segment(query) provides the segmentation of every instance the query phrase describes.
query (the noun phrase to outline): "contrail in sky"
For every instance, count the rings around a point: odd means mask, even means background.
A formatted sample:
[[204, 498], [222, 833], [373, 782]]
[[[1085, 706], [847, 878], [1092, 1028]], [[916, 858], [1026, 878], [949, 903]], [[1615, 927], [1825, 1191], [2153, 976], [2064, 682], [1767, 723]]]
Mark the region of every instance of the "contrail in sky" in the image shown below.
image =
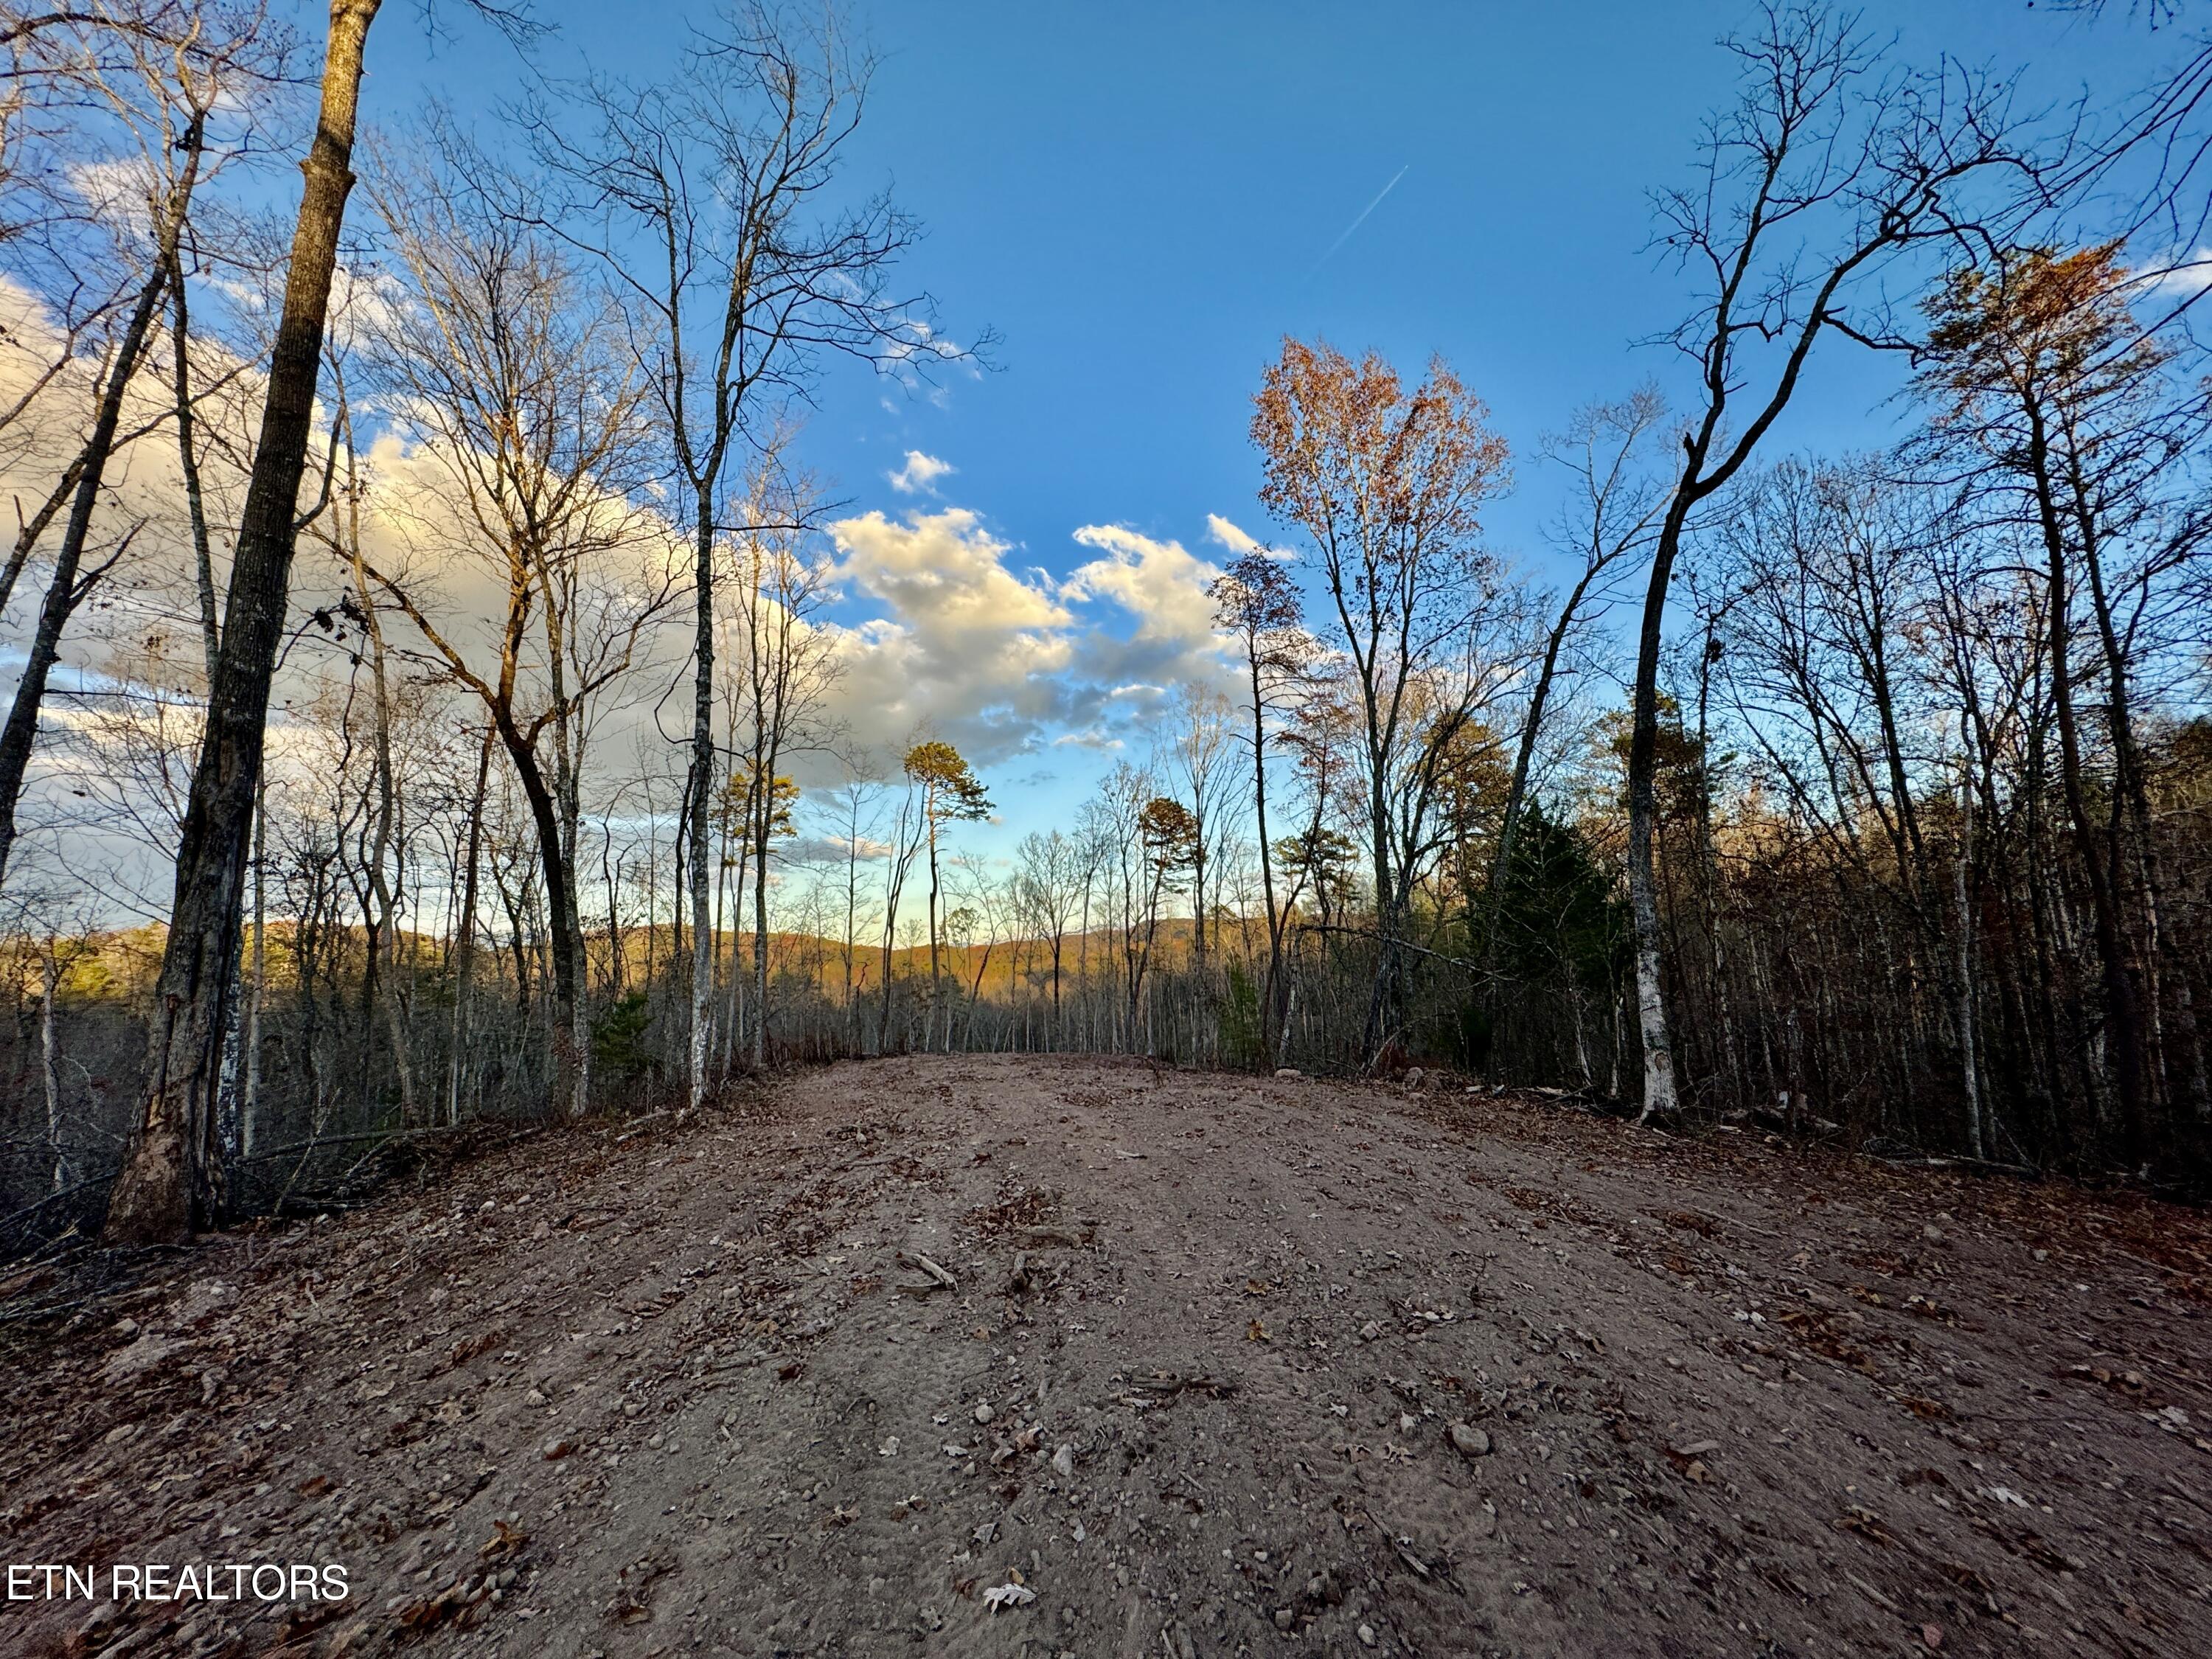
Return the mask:
[[1309, 272], [1310, 276], [1330, 258], [1358, 229], [1410, 169], [1410, 164], [1406, 164], [1382, 188], [1315, 264]]

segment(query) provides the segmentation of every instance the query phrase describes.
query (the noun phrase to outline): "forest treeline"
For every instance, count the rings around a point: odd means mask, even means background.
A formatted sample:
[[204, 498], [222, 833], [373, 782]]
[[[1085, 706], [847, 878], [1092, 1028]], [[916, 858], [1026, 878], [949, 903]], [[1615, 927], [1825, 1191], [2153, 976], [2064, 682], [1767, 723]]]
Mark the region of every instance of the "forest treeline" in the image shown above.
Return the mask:
[[[2206, 716], [2211, 392], [2191, 327], [2206, 180], [2192, 162], [2212, 48], [2186, 40], [2168, 76], [2071, 111], [2029, 110], [2002, 73], [1900, 61], [1838, 9], [1774, 7], [1729, 40], [1741, 87], [1654, 201], [1658, 275], [1689, 296], [1660, 372], [1517, 455], [1461, 373], [1291, 337], [1252, 386], [1253, 487], [1274, 529], [1205, 579], [1218, 672], [1167, 690], [1097, 789], [994, 854], [995, 771], [925, 720], [888, 743], [843, 719], [834, 487], [798, 464], [796, 411], [824, 375], [872, 372], [912, 386], [977, 358], [897, 276], [919, 227], [842, 174], [873, 65], [835, 15], [741, 6], [691, 32], [665, 82], [530, 78], [494, 134], [435, 111], [355, 142], [373, 0], [334, 0], [321, 62], [255, 3], [127, 0], [78, 11], [0, 6], [0, 257], [6, 271], [0, 448], [18, 511], [0, 592], [20, 668], [0, 742], [1, 1249], [80, 1229], [136, 1241], [348, 1190], [415, 1137], [492, 1121], [696, 1105], [732, 1079], [790, 1060], [930, 1049], [1103, 1050], [1204, 1065], [1366, 1073], [1417, 1066], [1885, 1148], [2202, 1188], [2212, 1146], [2212, 720]], [[1802, 390], [1848, 354], [1887, 356], [1902, 388], [1852, 452], [1808, 456], [1776, 437]], [[1506, 489], [1556, 493], [1549, 586], [1485, 529]], [[289, 230], [265, 207], [297, 155], [307, 180]], [[486, 6], [479, 14], [526, 52], [541, 21]]]

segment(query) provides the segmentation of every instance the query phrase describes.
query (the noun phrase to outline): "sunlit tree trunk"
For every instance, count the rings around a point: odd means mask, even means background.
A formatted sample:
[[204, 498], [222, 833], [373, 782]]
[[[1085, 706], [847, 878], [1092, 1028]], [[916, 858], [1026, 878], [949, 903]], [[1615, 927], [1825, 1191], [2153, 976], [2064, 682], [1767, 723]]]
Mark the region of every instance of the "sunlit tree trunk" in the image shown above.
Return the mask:
[[131, 1147], [112, 1194], [105, 1236], [112, 1243], [147, 1243], [175, 1241], [223, 1211], [223, 1175], [214, 1152], [216, 1092], [236, 962], [231, 942], [239, 925], [270, 684], [286, 617], [299, 489], [305, 465], [331, 289], [347, 197], [365, 42], [380, 0], [333, 0], [316, 135], [304, 166], [305, 185], [269, 374], [260, 434], [234, 555], [216, 674], [177, 860], [173, 915], [156, 986], [143, 1101]]

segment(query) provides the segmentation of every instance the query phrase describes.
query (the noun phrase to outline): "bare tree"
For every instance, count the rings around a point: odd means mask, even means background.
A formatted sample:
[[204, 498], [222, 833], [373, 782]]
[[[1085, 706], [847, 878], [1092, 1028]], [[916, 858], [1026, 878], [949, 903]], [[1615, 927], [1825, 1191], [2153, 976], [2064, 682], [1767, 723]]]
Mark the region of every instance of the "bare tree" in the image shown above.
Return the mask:
[[1017, 848], [1018, 886], [1024, 915], [1048, 950], [1051, 980], [1052, 1018], [1049, 1046], [1058, 1048], [1065, 1041], [1062, 981], [1066, 937], [1088, 884], [1079, 842], [1056, 828], [1046, 834], [1026, 834]]
[[689, 859], [693, 935], [690, 1088], [695, 1105], [706, 1097], [713, 967], [708, 856], [714, 757], [716, 539], [727, 523], [725, 494], [740, 449], [768, 450], [782, 422], [781, 403], [805, 392], [825, 353], [905, 370], [957, 354], [928, 325], [924, 300], [891, 296], [885, 283], [916, 228], [882, 193], [840, 204], [839, 167], [862, 115], [873, 60], [852, 44], [834, 12], [805, 22], [769, 3], [752, 3], [690, 44], [682, 74], [645, 88], [596, 81], [582, 94], [597, 129], [586, 143], [571, 138], [568, 109], [540, 107], [529, 117], [546, 158], [583, 188], [594, 246], [618, 274], [632, 304], [649, 388], [687, 496], [694, 550], [693, 718]]
[[[902, 770], [919, 794], [917, 808], [919, 832], [927, 848], [930, 877], [927, 907], [930, 957], [930, 998], [924, 1030], [924, 1048], [929, 1048], [939, 1019], [941, 977], [939, 928], [940, 842], [951, 823], [984, 819], [992, 809], [984, 787], [954, 746], [940, 739], [928, 739], [910, 748], [902, 762]], [[943, 1022], [942, 1037], [949, 1049], [951, 1029], [949, 1010]]]
[[[1585, 607], [1607, 598], [1607, 586], [1622, 566], [1649, 547], [1664, 494], [1639, 466], [1644, 449], [1664, 417], [1664, 402], [1655, 388], [1641, 388], [1620, 403], [1595, 404], [1579, 411], [1552, 449], [1576, 480], [1575, 499], [1559, 540], [1581, 556], [1582, 569], [1560, 605], [1545, 641], [1523, 720], [1491, 864], [1490, 885], [1493, 892], [1511, 860], [1533, 763], [1564, 652], [1589, 613]], [[1486, 934], [1483, 957], [1490, 958], [1491, 944]]]
[[486, 665], [415, 574], [364, 562], [382, 597], [412, 623], [436, 669], [479, 698], [530, 805], [550, 918], [556, 1097], [575, 1115], [589, 1103], [586, 955], [576, 869], [583, 749], [591, 700], [627, 672], [642, 635], [672, 592], [665, 547], [627, 495], [641, 483], [643, 398], [612, 308], [586, 288], [558, 246], [520, 211], [488, 195], [482, 158], [449, 141], [441, 168], [378, 184], [374, 201], [406, 278], [405, 293], [370, 331], [374, 360], [428, 463], [424, 498], [404, 505], [422, 541], [488, 566], [504, 592]]
[[1769, 9], [1756, 33], [1726, 42], [1741, 65], [1739, 102], [1709, 124], [1695, 182], [1658, 195], [1662, 244], [1704, 288], [1706, 297], [1672, 337], [1696, 366], [1698, 392], [1682, 440], [1682, 459], [1659, 525], [1638, 636], [1628, 770], [1629, 865], [1645, 1116], [1674, 1110], [1677, 1089], [1664, 1000], [1654, 827], [1658, 749], [1658, 674], [1668, 586], [1694, 510], [1741, 471], [1795, 396], [1815, 343], [1832, 332], [1873, 343], [1889, 338], [1879, 307], [1878, 279], [1917, 247], [1964, 233], [1960, 194], [1987, 174], [2017, 183], [2025, 160], [2010, 135], [2006, 88], [1945, 69], [1925, 75], [1892, 74], [1850, 15], [1810, 3]]
[[1263, 550], [1242, 555], [1211, 586], [1216, 626], [1233, 635], [1243, 662], [1249, 701], [1254, 813], [1268, 942], [1268, 958], [1262, 1003], [1261, 1053], [1273, 1054], [1272, 1032], [1279, 1016], [1279, 999], [1285, 990], [1282, 953], [1285, 908], [1278, 905], [1267, 812], [1267, 754], [1269, 718], [1312, 659], [1316, 646], [1304, 629], [1297, 588], [1286, 564]]
[[[896, 810], [890, 844], [885, 858], [885, 880], [881, 953], [881, 995], [877, 1046], [878, 1054], [888, 1054], [895, 985], [894, 955], [899, 905], [914, 862], [933, 828], [927, 810], [925, 785], [915, 769], [901, 765], [906, 786]], [[908, 750], [909, 755], [924, 745], [918, 744]]]
[[779, 501], [765, 516], [769, 522], [740, 532], [735, 544], [733, 581], [740, 730], [732, 736], [738, 769], [750, 780], [745, 825], [754, 884], [753, 973], [755, 990], [750, 1062], [757, 1071], [767, 1065], [769, 971], [769, 866], [780, 817], [788, 823], [788, 807], [777, 795], [782, 769], [794, 754], [823, 744], [823, 707], [842, 669], [834, 637], [814, 620], [827, 599], [835, 572], [831, 559], [810, 542], [808, 503], [796, 497]]
[[[71, 503], [25, 665], [0, 738], [0, 879], [3, 879], [16, 831], [16, 811], [36, 735], [40, 710], [66, 626], [131, 538], [125, 531], [108, 559], [88, 573], [83, 568], [110, 462], [122, 436], [125, 398], [153, 343], [164, 294], [180, 269], [179, 251], [197, 189], [244, 140], [210, 153], [209, 125], [220, 104], [251, 114], [281, 67], [259, 39], [263, 20], [255, 11], [181, 4], [158, 20], [166, 37], [132, 29], [116, 35], [94, 19], [55, 31], [74, 43], [69, 54], [81, 94], [118, 135], [133, 184], [125, 198], [94, 209], [116, 222], [116, 256], [138, 269], [138, 290], [107, 358], [89, 434], [64, 471]], [[27, 556], [33, 539], [27, 524], [19, 550]]]
[[[2116, 1091], [2136, 1160], [2149, 1155], [2150, 1123], [2166, 1068], [2158, 988], [2163, 884], [2137, 717], [2142, 665], [2177, 620], [2160, 611], [2212, 533], [2212, 512], [2187, 470], [2212, 424], [2212, 401], [2202, 386], [2171, 384], [2172, 343], [2144, 331], [2130, 304], [2139, 288], [2109, 243], [2063, 255], [2027, 248], [1958, 271], [1929, 306], [1933, 324], [1922, 386], [1937, 403], [1930, 450], [1966, 455], [1978, 494], [2011, 499], [2038, 545], [2045, 590], [2044, 617], [2062, 793], [2095, 919]], [[2083, 683], [2101, 672], [2106, 734], [2112, 758], [2111, 809], [2099, 823], [2077, 698]], [[2203, 1067], [2185, 975], [2179, 979], [2184, 1084], [2203, 1101]], [[2131, 896], [2145, 926], [2141, 952], [2127, 935]], [[2077, 627], [2094, 641], [2087, 665], [2074, 655]]]
[[1169, 736], [1169, 769], [1182, 786], [1192, 821], [1191, 858], [1194, 969], [1202, 976], [1206, 966], [1208, 912], [1206, 872], [1226, 828], [1226, 796], [1231, 787], [1230, 704], [1224, 696], [1207, 684], [1183, 685], [1176, 694]]
[[855, 981], [856, 945], [860, 912], [860, 869], [864, 855], [864, 843], [878, 824], [883, 780], [871, 774], [865, 761], [850, 755], [841, 757], [847, 775], [836, 795], [841, 810], [838, 840], [842, 843], [846, 869], [842, 954], [845, 1041], [856, 1050], [860, 1047]]

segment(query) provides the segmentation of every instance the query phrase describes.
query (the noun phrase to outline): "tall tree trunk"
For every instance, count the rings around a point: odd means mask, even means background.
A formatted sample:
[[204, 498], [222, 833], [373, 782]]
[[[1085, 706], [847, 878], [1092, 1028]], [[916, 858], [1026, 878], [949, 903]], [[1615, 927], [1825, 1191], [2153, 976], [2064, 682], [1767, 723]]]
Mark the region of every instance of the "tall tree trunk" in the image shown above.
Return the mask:
[[416, 1110], [410, 1037], [398, 992], [398, 965], [395, 901], [385, 864], [391, 854], [397, 805], [391, 731], [391, 706], [386, 645], [362, 552], [359, 513], [360, 490], [351, 420], [342, 380], [338, 382], [339, 415], [346, 447], [348, 536], [356, 593], [369, 643], [374, 708], [374, 775], [377, 797], [368, 874], [377, 915], [375, 934], [386, 957], [382, 974], [373, 961], [368, 970], [378, 990], [393, 1055], [403, 1125], [414, 1126]]
[[[2146, 769], [2133, 716], [2130, 665], [2104, 579], [2098, 526], [2092, 489], [2081, 474], [2078, 453], [2069, 453], [2069, 495], [2082, 544], [2082, 557], [2107, 675], [2107, 725], [2114, 750], [2117, 799], [2112, 823], [2112, 860], [2116, 884], [2123, 860], [2120, 808], [2135, 832], [2144, 926], [2142, 999], [2153, 1063], [2151, 1083], [2161, 1095], [2171, 1089], [2164, 1038], [2162, 980], [2166, 885], [2149, 801]], [[2212, 1107], [2193, 1000], [2185, 970], [2174, 974], [2175, 1035], [2179, 1053], [2180, 1092], [2199, 1117]]]
[[573, 866], [566, 860], [558, 805], [531, 744], [503, 709], [497, 714], [501, 736], [532, 815], [549, 911], [547, 948], [553, 1000], [550, 1044], [555, 1064], [554, 1097], [571, 1118], [582, 1117], [588, 1105], [588, 1035], [582, 1018], [581, 952]]
[[252, 1156], [258, 1117], [262, 1018], [266, 996], [265, 886], [266, 777], [257, 786], [251, 851], [252, 887], [252, 965], [242, 1039], [244, 1078], [238, 1110], [239, 1146], [241, 1157]]
[[1206, 966], [1206, 947], [1205, 889], [1205, 829], [1201, 819], [1194, 838], [1193, 848], [1194, 901], [1194, 964], [1195, 971], [1202, 981]]
[[[1388, 774], [1387, 758], [1370, 735], [1369, 742], [1370, 798], [1369, 819], [1377, 955], [1362, 1040], [1363, 1066], [1376, 1064], [1389, 1032], [1396, 955], [1396, 927], [1392, 908], [1395, 886], [1391, 872], [1389, 806], [1385, 782]], [[1370, 733], [1376, 730], [1374, 693], [1370, 690], [1366, 696]]]
[[753, 1070], [758, 1072], [765, 1068], [767, 1058], [767, 1019], [769, 1006], [768, 862], [774, 818], [774, 757], [770, 757], [767, 777], [758, 784], [764, 799], [757, 810], [761, 823], [754, 851], [754, 902], [753, 972], [756, 988], [750, 1060]]
[[1655, 553], [1638, 638], [1638, 654], [1632, 694], [1632, 722], [1628, 773], [1629, 814], [1629, 877], [1638, 1024], [1644, 1059], [1644, 1097], [1638, 1121], [1674, 1113], [1678, 1105], [1673, 1056], [1662, 985], [1662, 944], [1656, 866], [1657, 676], [1668, 589], [1689, 507], [1680, 494], [1666, 516]]
[[220, 643], [220, 625], [214, 579], [212, 553], [195, 431], [195, 412], [191, 392], [188, 298], [180, 255], [173, 255], [169, 261], [174, 404], [179, 464], [193, 544], [201, 633], [206, 672], [210, 686], [215, 676]]
[[[752, 868], [752, 821], [745, 821], [745, 833], [737, 840], [737, 858], [730, 858], [730, 833], [726, 826], [720, 830], [723, 850], [714, 870], [714, 971], [721, 972], [721, 915], [726, 902], [730, 907], [730, 1013], [723, 1026], [720, 1063], [724, 1072], [737, 1063], [737, 1036], [745, 1024], [745, 975], [737, 970], [737, 936], [745, 925], [745, 872]], [[732, 864], [738, 898], [730, 898], [730, 886], [732, 883]]]
[[2069, 653], [2071, 595], [2063, 529], [2055, 494], [2048, 445], [2040, 416], [2031, 409], [2028, 457], [2045, 544], [2049, 613], [2046, 621], [2053, 712], [2060, 741], [2061, 787], [2089, 890], [2094, 925], [2106, 995], [2108, 1042], [2128, 1156], [2138, 1163], [2149, 1154], [2149, 1139], [2140, 1009], [2118, 913], [2118, 859], [2106, 860], [2090, 811], [2083, 771]]
[[86, 454], [82, 449], [70, 463], [50, 494], [27, 520], [21, 520], [20, 498], [17, 503], [20, 532], [4, 567], [0, 565], [0, 611], [4, 611], [21, 574], [41, 537], [76, 492], [86, 463]]
[[54, 940], [49, 936], [41, 959], [40, 1063], [46, 1116], [49, 1152], [52, 1162], [50, 1193], [59, 1194], [65, 1188], [67, 1169], [62, 1142], [62, 1121], [56, 1006], [58, 986], [58, 974]]
[[695, 562], [694, 714], [690, 761], [691, 787], [689, 807], [689, 852], [693, 937], [691, 961], [689, 1098], [694, 1110], [703, 1105], [708, 1093], [708, 1066], [716, 942], [711, 916], [710, 825], [715, 760], [712, 724], [714, 663], [714, 494], [710, 485], [702, 485], [697, 492]]
[[843, 944], [843, 1010], [846, 1042], [857, 1051], [859, 1045], [854, 996], [854, 975], [855, 921], [857, 908], [857, 799], [848, 824], [848, 890]]
[[17, 808], [34, 745], [40, 707], [64, 629], [89, 588], [78, 574], [120, 420], [123, 400], [143, 350], [167, 278], [167, 264], [159, 260], [140, 294], [109, 369], [91, 434], [85, 447], [71, 509], [26, 661], [4, 727], [0, 727], [0, 881], [3, 881], [16, 835]]
[[[933, 816], [928, 827], [928, 854], [930, 881], [927, 907], [930, 959], [930, 989], [925, 1023], [923, 1051], [932, 1052], [939, 1010], [940, 980], [938, 909], [940, 886], [936, 827]], [[932, 810], [926, 799], [925, 811]], [[949, 1051], [949, 1020], [946, 1042]]]
[[1973, 784], [1962, 767], [1960, 798], [1961, 825], [1960, 845], [1954, 860], [1954, 896], [1957, 933], [1953, 965], [1963, 1091], [1971, 1153], [1978, 1159], [1988, 1156], [1989, 1140], [1984, 1129], [1980, 1075], [1977, 1060], [1975, 1001], [1972, 973], [1972, 914], [1970, 902], [1969, 870], [1972, 857]]
[[304, 168], [305, 184], [270, 366], [264, 414], [224, 608], [224, 632], [177, 860], [173, 915], [156, 986], [144, 1097], [136, 1133], [112, 1198], [105, 1236], [112, 1243], [174, 1242], [223, 1212], [223, 1173], [214, 1154], [215, 1098], [236, 962], [230, 943], [238, 927], [273, 672], [285, 622], [300, 483], [304, 471], [331, 282], [352, 173], [350, 165], [366, 39], [380, 0], [332, 0], [319, 124]]
[[[1592, 568], [1576, 583], [1549, 634], [1517, 748], [1498, 836], [1489, 873], [1487, 899], [1490, 911], [1485, 924], [1480, 961], [1486, 970], [1492, 965], [1497, 944], [1499, 890], [1512, 857], [1525, 805], [1528, 781], [1559, 659], [1581, 603], [1597, 571]], [[1579, 1007], [1577, 1012], [1577, 1042], [1581, 1041]]]
[[887, 907], [881, 955], [881, 994], [878, 1028], [877, 1053], [879, 1057], [889, 1054], [888, 1040], [893, 990], [896, 908], [895, 903]]

